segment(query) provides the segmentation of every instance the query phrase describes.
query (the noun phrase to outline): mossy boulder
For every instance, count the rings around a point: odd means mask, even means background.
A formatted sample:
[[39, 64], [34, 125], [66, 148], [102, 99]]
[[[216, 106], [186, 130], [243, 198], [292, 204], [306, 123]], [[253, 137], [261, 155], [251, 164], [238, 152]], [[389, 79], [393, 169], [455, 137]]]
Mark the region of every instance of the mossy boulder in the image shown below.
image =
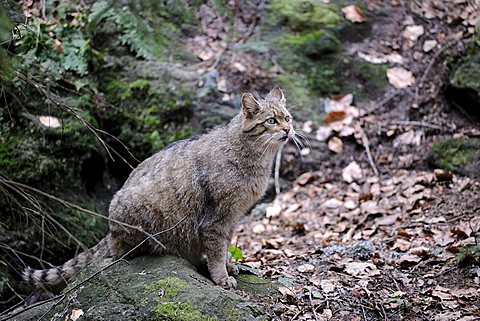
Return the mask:
[[[371, 24], [369, 17], [364, 24], [354, 24], [344, 19], [340, 10], [342, 5], [335, 3], [324, 3], [312, 0], [295, 1], [281, 0], [272, 0], [267, 8], [262, 31], [262, 39], [272, 47], [277, 55], [279, 64], [284, 70], [276, 77], [275, 82], [285, 89], [287, 97], [293, 97], [288, 101], [295, 106], [295, 118], [303, 120], [310, 120], [323, 112], [323, 105], [320, 97], [326, 97], [340, 94], [353, 93], [357, 101], [361, 101], [371, 99], [379, 95], [384, 89], [387, 83], [385, 73], [387, 66], [370, 64], [351, 55], [346, 50], [349, 42], [359, 42], [370, 34]], [[348, 37], [354, 33], [356, 37]]]
[[[140, 257], [132, 260], [127, 263], [123, 262], [109, 268], [91, 280], [84, 283], [67, 294], [65, 298], [56, 305], [52, 302], [25, 312], [12, 320], [36, 320], [50, 309], [46, 316], [46, 320], [55, 316], [63, 320], [68, 318], [74, 310], [84, 312], [80, 320], [163, 320], [194, 321], [227, 320], [267, 320], [265, 307], [256, 304], [237, 294], [232, 290], [226, 290], [213, 284], [210, 280], [197, 273], [194, 267], [180, 258], [169, 256], [161, 257]], [[91, 275], [111, 262], [110, 260], [105, 260], [89, 267], [69, 288], [73, 288], [85, 280]]]
[[450, 85], [447, 89], [447, 97], [457, 105], [464, 109], [468, 114], [475, 117], [480, 120], [480, 54], [467, 57], [453, 72], [450, 77]]
[[455, 139], [438, 141], [433, 144], [428, 155], [428, 163], [433, 167], [455, 172], [464, 175], [470, 176], [474, 178], [480, 178], [480, 138], [470, 138], [465, 140]]

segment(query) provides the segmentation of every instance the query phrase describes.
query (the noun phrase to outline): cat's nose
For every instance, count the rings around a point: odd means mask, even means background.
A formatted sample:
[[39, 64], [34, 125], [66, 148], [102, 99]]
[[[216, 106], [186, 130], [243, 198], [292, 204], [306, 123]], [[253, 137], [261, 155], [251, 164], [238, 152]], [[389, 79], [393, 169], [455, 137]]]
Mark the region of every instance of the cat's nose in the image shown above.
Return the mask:
[[283, 132], [284, 130], [287, 135], [288, 135], [290, 131], [290, 128], [283, 128]]

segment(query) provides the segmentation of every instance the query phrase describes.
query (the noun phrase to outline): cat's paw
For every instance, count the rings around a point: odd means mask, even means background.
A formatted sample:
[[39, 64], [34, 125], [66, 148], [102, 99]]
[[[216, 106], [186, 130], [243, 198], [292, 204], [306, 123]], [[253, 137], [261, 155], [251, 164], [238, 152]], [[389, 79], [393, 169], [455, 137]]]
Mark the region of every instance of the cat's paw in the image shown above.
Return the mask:
[[226, 267], [227, 269], [228, 274], [231, 276], [237, 276], [239, 274], [239, 270], [237, 266], [236, 265], [231, 263], [227, 263]]
[[218, 283], [218, 285], [231, 289], [235, 289], [237, 286], [237, 282], [234, 277], [229, 276], [222, 278]]

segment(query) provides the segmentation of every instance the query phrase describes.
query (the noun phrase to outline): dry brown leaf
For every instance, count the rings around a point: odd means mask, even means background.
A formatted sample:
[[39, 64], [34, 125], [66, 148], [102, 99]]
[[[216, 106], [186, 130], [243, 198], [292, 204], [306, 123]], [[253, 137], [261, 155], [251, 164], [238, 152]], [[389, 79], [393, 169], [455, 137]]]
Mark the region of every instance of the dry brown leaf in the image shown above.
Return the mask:
[[449, 294], [439, 290], [433, 290], [431, 294], [434, 297], [436, 297], [442, 300], [450, 300], [452, 299], [452, 295]]
[[352, 183], [353, 181], [357, 181], [361, 179], [363, 177], [363, 173], [361, 168], [356, 161], [352, 161], [350, 164], [345, 167], [342, 171], [342, 179], [348, 183]]
[[346, 19], [352, 22], [361, 23], [365, 21], [365, 17], [361, 9], [355, 5], [348, 5], [350, 6], [343, 7], [341, 10], [344, 15]]
[[364, 277], [372, 276], [381, 274], [380, 273], [380, 272], [375, 265], [371, 263], [361, 262], [351, 262], [345, 264], [345, 272], [353, 276]]
[[294, 297], [296, 296], [294, 292], [288, 288], [286, 287], [279, 287], [278, 289], [281, 294], [285, 296], [290, 296]]
[[78, 308], [73, 308], [71, 314], [68, 319], [70, 321], [75, 321], [81, 317], [84, 313], [82, 309]]
[[338, 208], [342, 206], [343, 204], [343, 202], [335, 198], [333, 198], [326, 200], [322, 205], [323, 207], [330, 208]]
[[332, 111], [328, 113], [327, 114], [324, 119], [323, 118], [324, 123], [331, 123], [337, 121], [343, 120], [346, 116], [346, 113], [343, 111]]
[[399, 89], [407, 87], [413, 85], [415, 81], [415, 77], [413, 76], [412, 72], [405, 69], [401, 67], [392, 67], [394, 68], [389, 68], [386, 73], [389, 83], [397, 89]]
[[343, 151], [343, 143], [341, 139], [337, 137], [333, 137], [329, 140], [328, 145], [329, 150], [330, 150], [337, 154], [341, 154]]
[[311, 182], [317, 178], [318, 178], [318, 174], [314, 172], [306, 172], [301, 175], [294, 181], [294, 185], [297, 184], [301, 186], [303, 186]]
[[438, 42], [435, 40], [426, 40], [424, 43], [422, 48], [424, 52], [429, 52], [437, 46]]
[[63, 48], [61, 47], [62, 43], [59, 39], [54, 39], [54, 45], [57, 51], [57, 53], [62, 54], [63, 52]]
[[480, 296], [480, 294], [479, 289], [477, 289], [470, 287], [472, 288], [460, 289], [453, 289], [450, 291], [451, 295], [458, 298], [473, 299]]
[[421, 258], [415, 255], [411, 255], [407, 254], [400, 257], [397, 261], [398, 264], [402, 267], [408, 267], [413, 266], [417, 264], [421, 261]]
[[298, 271], [303, 273], [308, 272], [313, 272], [315, 268], [312, 264], [306, 263], [297, 267], [297, 269]]
[[330, 127], [326, 126], [320, 126], [317, 131], [316, 134], [316, 139], [320, 141], [324, 141], [328, 139], [330, 136], [332, 132], [332, 130]]
[[424, 27], [421, 25], [412, 25], [406, 27], [403, 33], [403, 37], [404, 37], [412, 41], [416, 41], [420, 36], [424, 34]]
[[351, 94], [347, 94], [345, 95], [340, 95], [334, 96], [327, 100], [325, 104], [325, 112], [330, 113], [328, 112], [337, 111], [345, 111], [347, 107], [351, 105], [353, 101], [353, 95]]
[[328, 293], [326, 294], [334, 292], [336, 288], [335, 284], [329, 280], [321, 280], [320, 283], [320, 287], [322, 288], [323, 292]]

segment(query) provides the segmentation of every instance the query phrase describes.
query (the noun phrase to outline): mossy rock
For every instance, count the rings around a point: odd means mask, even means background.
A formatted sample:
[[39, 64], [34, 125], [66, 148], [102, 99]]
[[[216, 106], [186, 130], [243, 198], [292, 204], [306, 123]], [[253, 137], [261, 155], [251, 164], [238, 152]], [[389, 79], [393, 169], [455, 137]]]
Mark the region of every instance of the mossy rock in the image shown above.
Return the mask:
[[[49, 319], [56, 314], [61, 320], [68, 318], [74, 308], [81, 309], [84, 313], [81, 320], [153, 320], [203, 321], [218, 320], [266, 320], [264, 307], [249, 301], [245, 298], [238, 295], [233, 291], [224, 289], [214, 285], [211, 281], [196, 272], [195, 268], [180, 258], [169, 256], [161, 257], [141, 257], [134, 259], [127, 263], [123, 262], [107, 269], [92, 280], [80, 286], [67, 295], [68, 299], [63, 300], [56, 307], [51, 303], [27, 311], [13, 320], [35, 320], [51, 308], [45, 319]], [[71, 288], [87, 279], [90, 275], [109, 264], [112, 260], [104, 260], [87, 268], [81, 275], [69, 288]]]
[[446, 96], [458, 106], [462, 108], [470, 115], [480, 119], [480, 55], [478, 54], [475, 56], [466, 58], [454, 71], [450, 77], [450, 85], [447, 89]]
[[428, 163], [433, 167], [455, 172], [464, 175], [470, 176], [474, 178], [480, 178], [480, 138], [471, 138], [463, 140], [458, 139], [444, 140], [439, 141], [433, 144], [428, 155]]
[[[349, 55], [346, 51], [344, 43], [354, 41], [359, 41], [370, 34], [371, 22], [360, 24], [354, 24], [345, 20], [340, 10], [343, 4], [335, 3], [325, 4], [320, 1], [306, 0], [302, 1], [272, 0], [267, 8], [262, 33], [262, 39], [272, 47], [277, 54], [279, 63], [285, 71], [278, 75], [274, 81], [284, 88], [290, 105], [295, 105], [295, 118], [302, 120], [312, 120], [319, 123], [322, 118], [323, 108], [323, 103], [320, 97], [327, 97], [340, 94], [353, 93], [357, 102], [374, 99], [384, 91], [387, 81], [385, 74], [387, 65], [374, 65]], [[356, 37], [345, 37], [354, 33]]]

